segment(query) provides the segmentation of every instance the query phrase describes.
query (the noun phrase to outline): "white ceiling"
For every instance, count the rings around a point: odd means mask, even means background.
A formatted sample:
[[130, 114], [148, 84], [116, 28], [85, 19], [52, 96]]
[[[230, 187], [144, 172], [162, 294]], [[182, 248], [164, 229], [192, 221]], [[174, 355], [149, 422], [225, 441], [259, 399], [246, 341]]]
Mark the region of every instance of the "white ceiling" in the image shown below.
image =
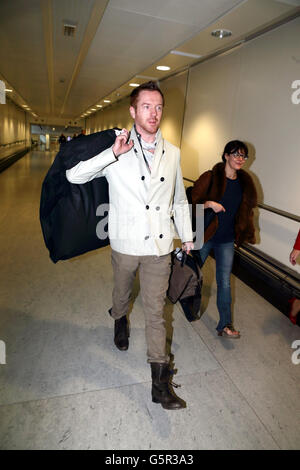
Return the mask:
[[[194, 63], [198, 59], [169, 54], [173, 50], [200, 55], [204, 58], [217, 51], [235, 44], [253, 33], [290, 15], [300, 13], [300, 1], [254, 0], [0, 0], [0, 78], [14, 91], [8, 96], [19, 105], [27, 104], [38, 117], [48, 118], [75, 119], [97, 104], [104, 106], [103, 99], [107, 97], [113, 102], [131, 93], [129, 82], [141, 83], [148, 79], [140, 77], [154, 77], [160, 80], [170, 74]], [[221, 40], [211, 37], [211, 31], [218, 28], [230, 29], [233, 33], [230, 38]], [[63, 32], [63, 22], [73, 23], [77, 25], [75, 37], [64, 37]], [[157, 64], [170, 65], [171, 72], [157, 72]]]

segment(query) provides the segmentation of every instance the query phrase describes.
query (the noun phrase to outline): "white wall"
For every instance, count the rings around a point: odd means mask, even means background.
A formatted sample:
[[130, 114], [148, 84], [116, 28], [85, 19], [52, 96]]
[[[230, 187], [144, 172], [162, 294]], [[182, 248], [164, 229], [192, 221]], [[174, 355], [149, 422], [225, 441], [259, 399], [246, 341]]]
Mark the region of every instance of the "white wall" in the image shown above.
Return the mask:
[[[226, 55], [220, 56], [191, 69], [188, 90], [182, 145], [182, 156], [183, 174], [193, 180], [219, 160], [226, 142], [233, 139], [245, 140], [249, 145], [251, 157], [245, 167], [254, 178], [259, 194], [259, 201], [279, 209], [300, 215], [300, 104], [293, 104], [291, 98], [294, 91], [291, 86], [296, 79], [300, 79], [300, 51], [299, 47], [300, 27], [299, 18], [250, 42]], [[263, 210], [258, 210], [258, 248], [276, 259], [289, 266], [288, 257], [300, 224]], [[295, 269], [300, 272], [299, 263]]]
[[166, 139], [174, 145], [181, 147], [182, 132], [183, 124], [186, 95], [186, 90], [188, 73], [184, 72], [162, 82], [161, 85], [161, 89], [164, 94], [165, 104], [163, 116], [161, 124], [161, 128], [164, 138]]
[[[6, 104], [0, 104], [0, 158], [2, 158], [22, 150], [26, 147], [30, 146], [30, 126], [26, 116], [26, 112], [21, 109], [8, 99]], [[10, 144], [5, 146], [4, 144]]]
[[133, 122], [129, 113], [129, 97], [119, 102], [113, 106], [110, 106], [94, 114], [90, 117], [86, 119], [86, 130], [87, 134], [115, 127], [131, 129]]

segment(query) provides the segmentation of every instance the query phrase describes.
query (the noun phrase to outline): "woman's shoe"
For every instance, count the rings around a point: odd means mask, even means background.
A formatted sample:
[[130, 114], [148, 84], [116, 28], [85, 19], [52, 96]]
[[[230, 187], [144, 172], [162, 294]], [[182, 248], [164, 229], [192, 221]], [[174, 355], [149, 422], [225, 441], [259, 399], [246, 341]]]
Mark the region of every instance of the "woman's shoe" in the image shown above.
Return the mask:
[[292, 316], [292, 311], [294, 302], [297, 300], [296, 297], [294, 297], [288, 300], [288, 301], [290, 305], [289, 314], [289, 318], [291, 322], [295, 325], [298, 323], [296, 321], [297, 315], [296, 316]]
[[236, 339], [240, 338], [240, 332], [234, 329], [232, 325], [227, 325], [224, 329], [218, 332], [218, 336], [224, 336], [232, 339]]

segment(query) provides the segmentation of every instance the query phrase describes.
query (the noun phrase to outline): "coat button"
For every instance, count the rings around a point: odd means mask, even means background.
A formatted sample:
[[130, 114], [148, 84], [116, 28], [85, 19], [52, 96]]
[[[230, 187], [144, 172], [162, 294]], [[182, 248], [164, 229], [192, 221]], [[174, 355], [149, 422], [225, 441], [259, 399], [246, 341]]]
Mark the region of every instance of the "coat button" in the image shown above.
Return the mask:
[[161, 177], [160, 180], [161, 181], [163, 182], [165, 179], [164, 177]]
[[145, 176], [142, 176], [141, 179], [142, 181], [145, 180]]
[[159, 211], [160, 209], [159, 205], [158, 207], [157, 205], [156, 210]]
[[159, 238], [163, 238], [163, 234], [161, 234], [160, 233]]
[[149, 238], [149, 236], [145, 236], [145, 240], [148, 240]]
[[146, 209], [148, 210], [149, 209], [149, 205], [146, 205]]

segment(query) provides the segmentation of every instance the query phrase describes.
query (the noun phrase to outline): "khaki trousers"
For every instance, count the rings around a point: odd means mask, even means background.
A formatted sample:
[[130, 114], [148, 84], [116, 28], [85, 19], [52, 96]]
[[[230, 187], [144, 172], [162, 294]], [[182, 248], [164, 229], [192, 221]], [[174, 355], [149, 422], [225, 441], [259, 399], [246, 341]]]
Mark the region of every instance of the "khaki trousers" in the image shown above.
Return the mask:
[[112, 264], [114, 276], [113, 303], [111, 315], [114, 319], [118, 319], [127, 314], [130, 301], [133, 283], [138, 269], [139, 269], [140, 288], [145, 316], [145, 330], [147, 349], [148, 362], [169, 363], [169, 358], [166, 353], [166, 334], [165, 321], [163, 317], [166, 294], [170, 274], [171, 262], [170, 255], [158, 256], [135, 256], [122, 254], [112, 250]]

